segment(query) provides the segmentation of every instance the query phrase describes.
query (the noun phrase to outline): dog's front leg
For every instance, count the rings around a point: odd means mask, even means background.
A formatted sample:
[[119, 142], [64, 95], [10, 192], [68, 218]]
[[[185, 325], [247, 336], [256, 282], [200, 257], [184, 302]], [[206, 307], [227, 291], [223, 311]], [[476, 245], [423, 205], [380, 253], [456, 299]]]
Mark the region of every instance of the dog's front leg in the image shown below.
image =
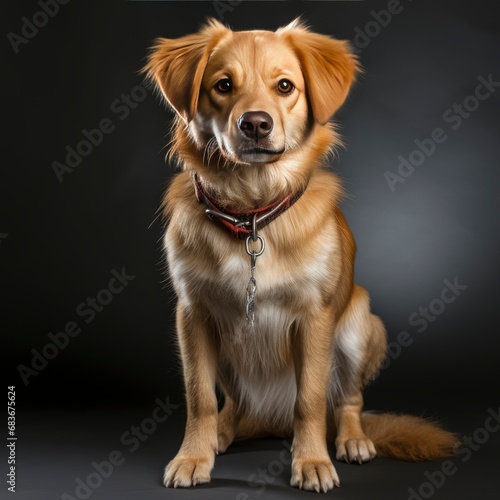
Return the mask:
[[293, 348], [297, 385], [297, 397], [295, 405], [294, 424], [294, 434], [292, 452], [292, 468], [291, 485], [307, 490], [321, 491], [325, 492], [340, 484], [338, 476], [329, 456], [326, 439], [327, 395], [332, 354], [333, 315], [331, 310], [326, 309], [314, 317], [310, 316], [300, 324], [296, 332], [297, 336]]
[[217, 349], [205, 317], [198, 307], [186, 308], [180, 300], [177, 307], [177, 329], [183, 366], [187, 405], [187, 421], [183, 442], [177, 455], [166, 467], [164, 475], [164, 484], [168, 487], [187, 487], [209, 482], [217, 448], [217, 403], [215, 391], [217, 356]]

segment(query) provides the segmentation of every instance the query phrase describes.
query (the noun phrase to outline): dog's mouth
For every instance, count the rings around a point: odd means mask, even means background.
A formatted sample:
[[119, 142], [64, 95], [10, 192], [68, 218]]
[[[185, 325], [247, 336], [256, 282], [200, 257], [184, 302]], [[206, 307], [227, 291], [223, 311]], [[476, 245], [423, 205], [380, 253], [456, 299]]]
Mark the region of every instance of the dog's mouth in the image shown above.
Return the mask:
[[240, 151], [239, 150], [239, 155], [245, 155], [260, 154], [273, 156], [276, 155], [280, 155], [284, 153], [285, 152], [285, 148], [278, 149], [274, 149], [258, 147], [254, 147], [250, 148], [246, 148]]
[[234, 156], [237, 162], [248, 164], [254, 164], [271, 163], [276, 161], [284, 154], [286, 149], [285, 147], [279, 148], [266, 145], [248, 144], [244, 144], [234, 151]]
[[278, 149], [255, 146], [256, 147], [247, 147], [238, 151], [237, 153], [237, 157], [240, 162], [248, 164], [254, 164], [271, 163], [277, 161], [285, 151], [285, 148]]
[[229, 162], [233, 164], [253, 164], [272, 163], [279, 160], [287, 150], [286, 144], [281, 147], [268, 144], [244, 143], [235, 147], [228, 141], [223, 139], [211, 142], [211, 149], [218, 147], [219, 153]]

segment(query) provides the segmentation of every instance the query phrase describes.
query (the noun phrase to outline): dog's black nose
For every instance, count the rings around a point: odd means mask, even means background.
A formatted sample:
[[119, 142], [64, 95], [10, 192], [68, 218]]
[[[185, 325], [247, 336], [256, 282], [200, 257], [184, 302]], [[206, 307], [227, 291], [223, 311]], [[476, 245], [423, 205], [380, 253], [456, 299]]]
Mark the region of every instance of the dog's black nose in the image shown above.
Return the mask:
[[242, 114], [238, 121], [238, 126], [241, 131], [246, 137], [257, 140], [262, 139], [269, 135], [273, 128], [273, 119], [269, 114], [263, 111], [253, 111]]

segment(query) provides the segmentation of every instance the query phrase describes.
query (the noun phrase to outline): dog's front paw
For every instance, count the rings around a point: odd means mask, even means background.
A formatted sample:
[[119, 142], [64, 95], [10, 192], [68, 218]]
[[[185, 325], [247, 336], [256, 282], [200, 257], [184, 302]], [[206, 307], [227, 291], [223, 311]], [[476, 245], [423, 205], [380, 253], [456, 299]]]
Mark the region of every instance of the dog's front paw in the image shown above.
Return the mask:
[[189, 487], [210, 482], [210, 472], [213, 466], [213, 459], [206, 457], [199, 457], [177, 456], [169, 463], [165, 469], [163, 480], [165, 487]]
[[336, 460], [343, 461], [350, 463], [357, 463], [361, 464], [370, 461], [376, 457], [376, 452], [374, 444], [370, 439], [365, 437], [366, 438], [357, 438], [342, 440], [337, 440], [336, 445]]
[[329, 459], [321, 460], [314, 460], [294, 459], [292, 463], [292, 476], [290, 482], [291, 486], [306, 490], [320, 492], [326, 492], [334, 488], [334, 486], [339, 487], [340, 483], [338, 476], [334, 467]]

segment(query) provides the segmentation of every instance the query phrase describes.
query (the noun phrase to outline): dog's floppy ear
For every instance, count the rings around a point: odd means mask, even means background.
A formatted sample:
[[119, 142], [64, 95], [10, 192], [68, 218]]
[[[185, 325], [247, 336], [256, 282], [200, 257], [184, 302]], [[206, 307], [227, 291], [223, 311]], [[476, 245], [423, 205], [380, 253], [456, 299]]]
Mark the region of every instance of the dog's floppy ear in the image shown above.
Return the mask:
[[170, 39], [158, 38], [148, 57], [148, 61], [142, 71], [146, 73], [149, 78], [154, 81], [171, 107], [187, 122], [191, 121], [196, 111], [200, 87], [204, 72], [211, 50], [222, 37], [231, 32], [226, 27], [214, 19], [209, 19], [208, 24], [197, 33], [176, 39]]
[[345, 100], [356, 75], [360, 71], [356, 56], [352, 53], [348, 42], [334, 39], [327, 36], [310, 32], [298, 19], [276, 32], [287, 39], [296, 53], [299, 59], [306, 83], [306, 89], [314, 117], [321, 124], [325, 124]]

